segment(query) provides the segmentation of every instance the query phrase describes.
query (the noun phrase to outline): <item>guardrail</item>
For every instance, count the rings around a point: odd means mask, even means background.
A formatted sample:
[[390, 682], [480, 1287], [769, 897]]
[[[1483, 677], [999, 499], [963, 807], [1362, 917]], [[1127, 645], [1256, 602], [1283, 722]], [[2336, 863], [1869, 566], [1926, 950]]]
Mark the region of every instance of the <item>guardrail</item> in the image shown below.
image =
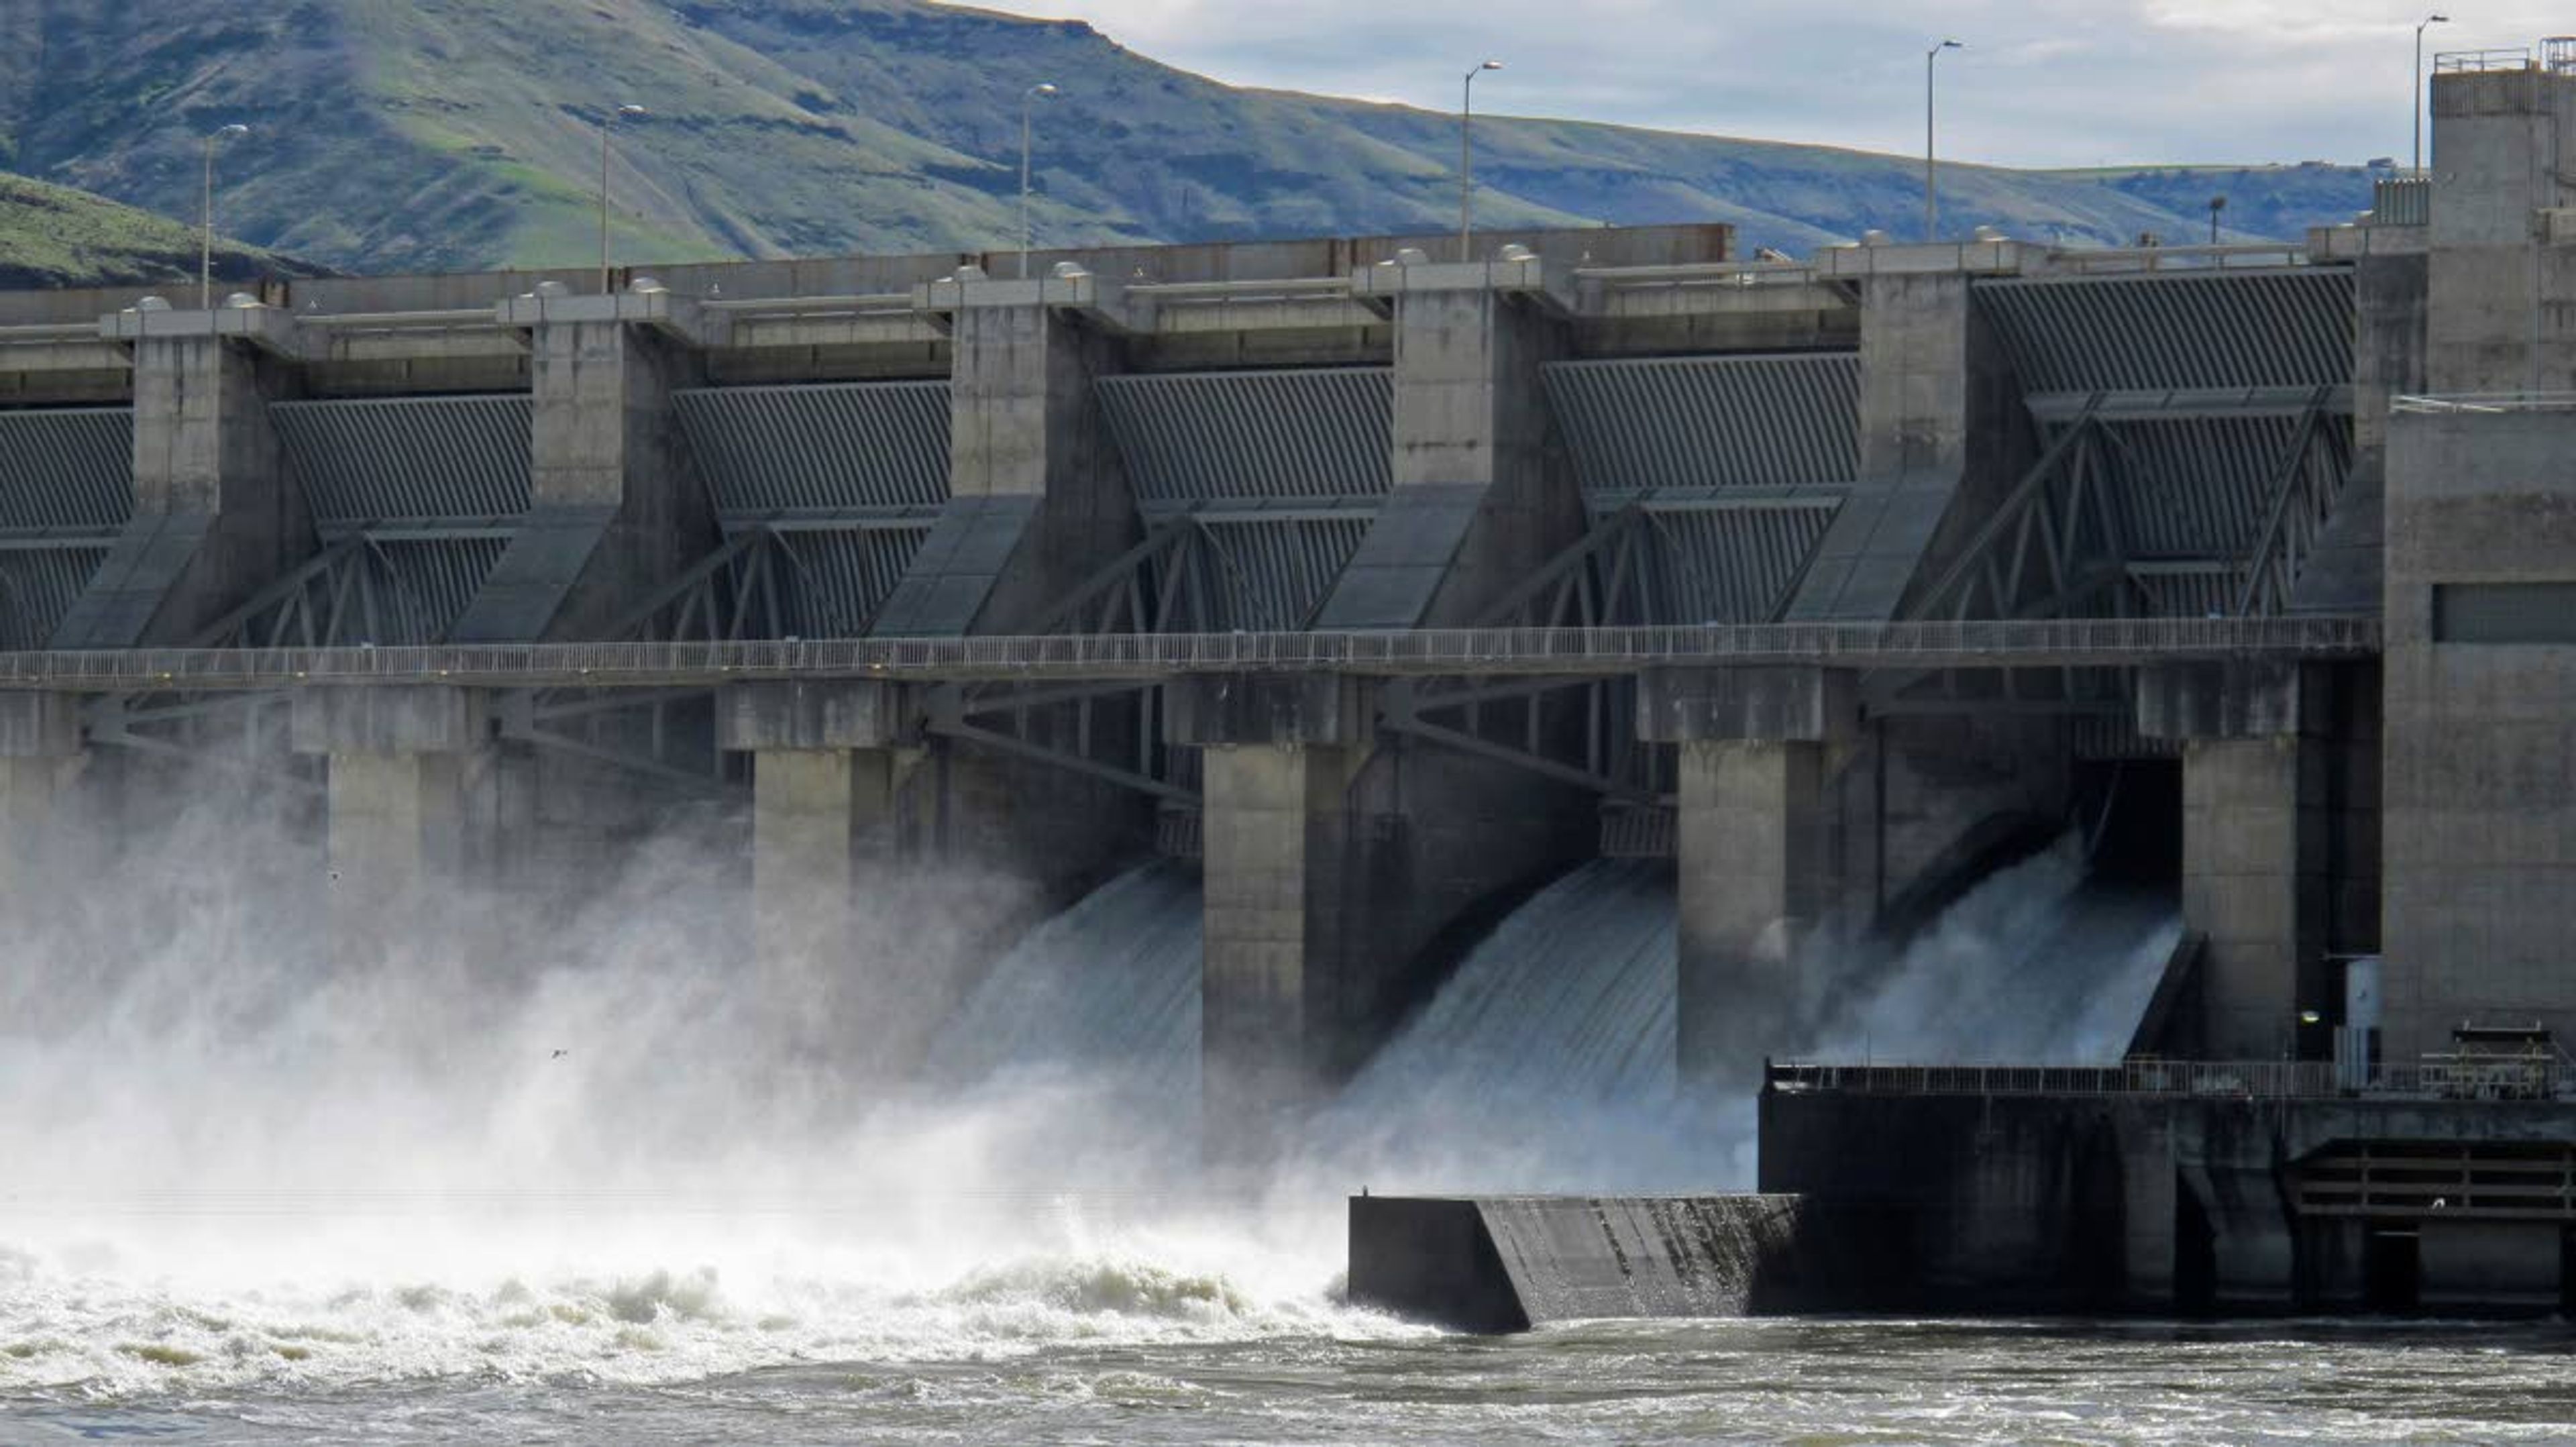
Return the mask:
[[2291, 1100], [2366, 1097], [2484, 1101], [2526, 1101], [2556, 1098], [2576, 1085], [2576, 1080], [2548, 1059], [2447, 1057], [2376, 1067], [2358, 1089], [2348, 1082], [2343, 1067], [2332, 1061], [2194, 1061], [2134, 1059], [2112, 1066], [1979, 1064], [1937, 1065], [1771, 1062], [1766, 1068], [1767, 1091], [1877, 1095], [2074, 1096]]
[[1926, 621], [1877, 624], [1777, 624], [1599, 628], [1085, 635], [708, 642], [564, 643], [284, 649], [162, 649], [0, 653], [0, 687], [112, 692], [289, 687], [323, 683], [602, 687], [692, 685], [766, 678], [1157, 678], [1189, 673], [1326, 671], [1362, 674], [1612, 675], [1655, 665], [1815, 664], [1851, 668], [2118, 666], [2199, 658], [2333, 658], [2370, 656], [2380, 648], [2378, 619], [2339, 615], [2286, 618]]
[[2576, 410], [2576, 392], [2554, 391], [2523, 391], [2436, 395], [2399, 395], [2391, 403], [2393, 412], [2420, 414], [2498, 414]]
[[2171, 270], [2264, 270], [2308, 266], [2310, 259], [2303, 245], [2273, 243], [2232, 243], [2213, 245], [2180, 245], [2101, 249], [2060, 249], [2048, 253], [2053, 268], [2078, 274], [2164, 271]]
[[2531, 68], [2533, 55], [2528, 47], [2500, 47], [2470, 50], [2437, 52], [2432, 60], [2435, 74], [2519, 71]]

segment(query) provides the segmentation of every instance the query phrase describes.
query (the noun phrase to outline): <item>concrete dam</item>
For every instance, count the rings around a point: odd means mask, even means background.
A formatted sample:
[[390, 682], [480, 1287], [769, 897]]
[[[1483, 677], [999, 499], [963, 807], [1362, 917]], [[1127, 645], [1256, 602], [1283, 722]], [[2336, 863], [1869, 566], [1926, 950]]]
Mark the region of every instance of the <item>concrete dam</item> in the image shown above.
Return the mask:
[[[2436, 79], [2437, 170], [2385, 180], [2371, 214], [2289, 245], [2070, 250], [1993, 233], [1746, 262], [1717, 225], [1087, 250], [798, 260], [573, 273], [298, 279], [193, 310], [135, 292], [0, 293], [0, 893], [31, 931], [116, 899], [118, 859], [244, 790], [317, 866], [277, 881], [274, 937], [355, 978], [442, 943], [503, 960], [631, 902], [639, 860], [689, 878], [689, 946], [732, 972], [708, 1007], [772, 1013], [783, 1060], [846, 1064], [855, 1097], [899, 1083], [962, 1091], [1016, 1070], [1115, 1077], [1124, 1103], [1227, 1172], [1292, 1160], [1465, 1190], [1762, 1188], [1774, 1202], [1623, 1216], [1606, 1240], [1725, 1220], [1779, 1246], [1781, 1300], [1851, 1303], [1828, 1244], [1852, 1222], [1909, 1248], [1903, 1301], [2096, 1310], [2554, 1303], [2576, 1219], [2560, 1058], [2576, 1009], [2563, 943], [2575, 905], [2576, 546], [2562, 461], [2576, 452], [2576, 184], [2528, 163], [2576, 127], [2576, 77], [2560, 49]], [[1537, 1207], [1416, 1219], [1421, 1241], [1596, 1239]], [[1523, 1156], [1427, 1153], [1480, 1110], [1506, 1136], [1533, 1101], [1562, 1116]], [[1747, 1257], [1726, 1292], [1681, 1283], [1658, 1301], [1759, 1303]], [[1383, 1296], [1439, 1313], [1437, 1272]]]

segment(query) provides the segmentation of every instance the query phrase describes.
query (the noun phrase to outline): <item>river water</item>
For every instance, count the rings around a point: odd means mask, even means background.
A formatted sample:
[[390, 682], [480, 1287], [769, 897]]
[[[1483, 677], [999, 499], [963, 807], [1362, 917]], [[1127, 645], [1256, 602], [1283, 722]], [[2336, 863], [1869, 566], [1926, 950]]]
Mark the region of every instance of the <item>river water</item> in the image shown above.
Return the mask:
[[828, 1277], [740, 1284], [692, 1277], [468, 1289], [395, 1279], [313, 1293], [279, 1285], [228, 1296], [22, 1272], [0, 1320], [0, 1441], [773, 1443], [1801, 1443], [2496, 1443], [2576, 1440], [2576, 1335], [2560, 1327], [2290, 1324], [2061, 1324], [1842, 1320], [1575, 1324], [1501, 1340], [1444, 1335], [1335, 1305], [1322, 1278], [1294, 1287], [1165, 1265], [1117, 1252], [988, 1266], [916, 1293]]

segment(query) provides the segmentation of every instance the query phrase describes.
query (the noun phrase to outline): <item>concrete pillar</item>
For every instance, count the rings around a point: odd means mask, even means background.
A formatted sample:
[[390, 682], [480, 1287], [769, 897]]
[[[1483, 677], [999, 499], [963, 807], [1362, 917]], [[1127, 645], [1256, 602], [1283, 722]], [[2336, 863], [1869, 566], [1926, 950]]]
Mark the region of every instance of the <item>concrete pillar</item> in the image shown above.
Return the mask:
[[55, 867], [70, 843], [70, 792], [85, 760], [78, 696], [65, 694], [13, 691], [0, 693], [0, 897], [19, 913], [40, 903], [52, 882], [61, 877]]
[[901, 784], [918, 752], [906, 742], [911, 731], [902, 689], [860, 680], [731, 684], [718, 698], [718, 746], [753, 755], [753, 935], [763, 972], [801, 970], [847, 947], [860, 863], [893, 853], [895, 808]]
[[1366, 690], [1354, 681], [1322, 676], [1236, 676], [1182, 679], [1166, 692], [1170, 739], [1202, 748], [1204, 907], [1202, 1010], [1203, 1121], [1210, 1154], [1251, 1159], [1264, 1153], [1299, 1109], [1349, 1072], [1369, 1043], [1391, 980], [1408, 963], [1401, 929], [1367, 929], [1366, 848], [1352, 803], [1354, 778], [1369, 754], [1371, 717]]
[[[1086, 275], [997, 281], [970, 270], [919, 290], [917, 305], [949, 316], [952, 348], [950, 498], [870, 628], [875, 635], [944, 637], [1037, 630], [1072, 590], [1142, 535], [1133, 500], [1093, 395], [1094, 379], [1124, 369], [1124, 354], [1115, 334], [1126, 313], [1116, 284]], [[969, 721], [951, 713], [932, 720], [937, 754], [933, 836], [942, 852], [975, 866], [1006, 868], [1059, 897], [1098, 880], [1107, 866], [1150, 837], [1151, 810], [1143, 796], [1065, 769], [961, 740]], [[1089, 708], [1069, 702], [1032, 710], [1014, 724], [1024, 743], [1087, 745], [1096, 759], [1132, 758], [1141, 711], [1115, 701]]]
[[88, 588], [57, 627], [53, 647], [105, 648], [183, 644], [312, 549], [312, 528], [286, 468], [266, 409], [270, 399], [294, 395], [299, 386], [290, 366], [244, 341], [214, 333], [205, 314], [135, 313], [153, 319], [177, 316], [209, 328], [162, 336], [145, 329], [133, 345], [133, 515]]
[[[2331, 909], [2329, 751], [2319, 732], [2330, 721], [2328, 679], [2320, 668], [2299, 665], [2197, 664], [2144, 669], [2137, 694], [2141, 736], [2180, 741], [2183, 752], [2183, 912], [2187, 926], [2207, 937], [2201, 977], [2203, 1052], [2217, 1059], [2279, 1059], [2300, 1053], [2300, 1011], [2332, 1009], [2325, 954]], [[2311, 1050], [2326, 1037], [2311, 1029]]]
[[1470, 625], [1531, 571], [1581, 536], [1585, 518], [1573, 473], [1551, 440], [1542, 365], [1569, 352], [1566, 324], [1551, 292], [1553, 274], [1527, 263], [1489, 267], [1440, 264], [1390, 268], [1394, 311], [1391, 495], [1319, 613], [1317, 627], [1327, 629]]
[[607, 625], [716, 545], [715, 523], [704, 491], [692, 478], [671, 392], [699, 381], [703, 368], [696, 353], [676, 336], [629, 317], [648, 297], [545, 298], [530, 326], [532, 410], [530, 511], [499, 562], [452, 631], [452, 641], [470, 643], [596, 639]]
[[1829, 745], [1848, 740], [1858, 721], [1851, 676], [1814, 668], [1653, 669], [1640, 679], [1639, 729], [1646, 742], [1673, 742], [1680, 749], [1676, 844], [1679, 897], [1676, 1064], [1685, 1083], [1724, 1088], [1755, 1079], [1762, 1059], [1796, 1046], [1783, 1032], [1796, 1018], [1801, 989], [1794, 975], [1799, 947], [1826, 907], [1834, 886], [1824, 846], [1822, 793]]
[[1114, 291], [1088, 278], [1001, 281], [974, 277], [937, 284], [922, 303], [950, 312], [952, 343], [950, 501], [875, 623], [875, 633], [905, 636], [948, 636], [1034, 627], [1066, 593], [1140, 535], [1133, 502], [1092, 393], [1093, 378], [1123, 370], [1123, 354], [1104, 324], [1117, 313]]
[[2576, 187], [2562, 159], [2576, 149], [2576, 76], [2533, 70], [2443, 73], [2432, 77], [2430, 99], [2435, 157], [2430, 223], [2427, 385], [2435, 394], [2576, 390], [2576, 208]]
[[329, 913], [335, 957], [348, 965], [380, 958], [389, 947], [409, 939], [448, 886], [470, 877], [480, 856], [479, 823], [486, 815], [473, 800], [488, 754], [488, 701], [482, 691], [441, 685], [351, 686], [305, 688], [292, 696], [290, 731], [296, 751], [328, 756]]
[[1957, 510], [1998, 500], [2031, 462], [2022, 399], [2002, 350], [1974, 309], [1971, 279], [1961, 272], [1875, 274], [1864, 285], [1861, 314], [1861, 391], [1858, 423], [1859, 477], [1817, 551], [1788, 616], [1793, 620], [1879, 620], [1898, 616], [1911, 586], [1939, 570], [1930, 550], [1943, 521]]

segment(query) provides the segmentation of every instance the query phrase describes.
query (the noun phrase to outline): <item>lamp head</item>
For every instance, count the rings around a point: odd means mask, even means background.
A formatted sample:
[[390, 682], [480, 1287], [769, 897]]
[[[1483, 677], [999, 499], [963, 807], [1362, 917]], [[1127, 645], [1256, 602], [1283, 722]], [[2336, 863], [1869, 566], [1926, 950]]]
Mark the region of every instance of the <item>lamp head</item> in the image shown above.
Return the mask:
[[1479, 69], [1485, 71], [1498, 71], [1504, 68], [1503, 62], [1495, 59], [1487, 59], [1481, 63]]
[[1060, 94], [1059, 88], [1054, 83], [1040, 83], [1030, 88], [1027, 94], [1036, 97], [1054, 97]]
[[1953, 39], [1945, 39], [1935, 48], [1941, 50], [1958, 49], [1965, 49], [1964, 43]]
[[246, 124], [234, 123], [218, 128], [209, 139], [226, 139], [249, 135], [249, 128]]
[[619, 117], [638, 117], [647, 115], [651, 113], [643, 106], [634, 104], [621, 104], [616, 110], [615, 114]]
[[2437, 13], [2429, 15], [2423, 23], [2427, 25], [2434, 24], [2449, 23], [2451, 18], [2446, 15]]

